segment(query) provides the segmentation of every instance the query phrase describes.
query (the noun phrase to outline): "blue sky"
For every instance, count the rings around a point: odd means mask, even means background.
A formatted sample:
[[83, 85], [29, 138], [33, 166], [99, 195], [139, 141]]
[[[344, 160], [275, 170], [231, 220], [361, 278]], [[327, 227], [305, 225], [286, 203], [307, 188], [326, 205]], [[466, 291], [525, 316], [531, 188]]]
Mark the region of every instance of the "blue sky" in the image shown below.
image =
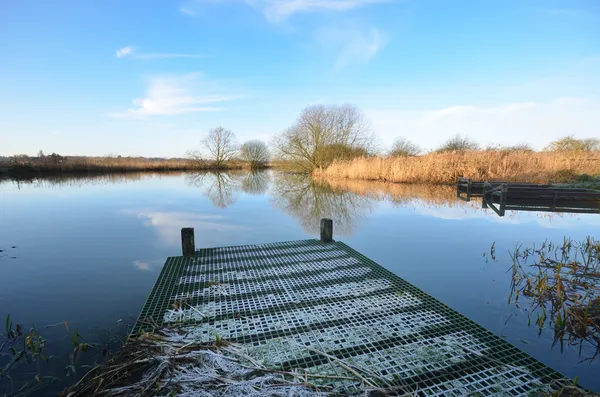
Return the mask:
[[70, 1], [1, 0], [0, 5], [0, 154], [35, 153], [40, 149], [61, 154], [183, 156], [188, 149], [197, 149], [204, 133], [218, 124], [234, 130], [239, 140], [267, 139], [292, 124], [305, 106], [319, 103], [330, 104], [353, 103], [365, 111], [383, 150], [400, 135], [430, 150], [457, 133], [469, 135], [482, 143], [530, 143], [539, 148], [558, 136], [600, 137], [600, 0], [457, 1], [431, 0], [304, 0]]

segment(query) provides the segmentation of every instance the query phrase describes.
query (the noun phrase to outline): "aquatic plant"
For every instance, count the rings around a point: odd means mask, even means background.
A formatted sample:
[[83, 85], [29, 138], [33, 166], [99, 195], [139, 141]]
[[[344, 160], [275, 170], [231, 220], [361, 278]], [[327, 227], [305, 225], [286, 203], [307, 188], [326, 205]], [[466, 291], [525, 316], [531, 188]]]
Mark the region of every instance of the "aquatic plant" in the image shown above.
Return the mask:
[[[90, 362], [101, 362], [106, 361], [110, 354], [109, 347], [116, 344], [120, 348], [125, 336], [118, 337], [114, 331], [111, 332], [111, 337], [108, 344], [90, 343], [83, 338], [76, 327], [73, 331], [66, 321], [44, 326], [43, 330], [55, 327], [64, 327], [66, 331], [65, 340], [71, 343], [71, 353], [62, 358], [50, 355], [47, 351], [48, 340], [42, 336], [34, 325], [27, 332], [21, 324], [13, 324], [11, 314], [8, 314], [4, 322], [3, 332], [0, 332], [0, 395], [21, 396], [27, 396], [37, 390], [48, 390], [50, 384], [66, 382], [53, 374], [51, 368], [43, 368], [42, 364], [49, 364], [53, 361], [58, 361], [59, 366], [65, 363], [64, 375], [69, 378], [77, 379], [77, 373], [88, 366]], [[33, 378], [24, 378], [24, 372], [17, 373], [17, 368], [29, 365], [35, 368]], [[82, 354], [93, 351], [93, 355], [88, 357], [81, 361]], [[125, 325], [125, 333], [129, 334], [129, 326]], [[122, 319], [117, 324], [121, 326]], [[19, 374], [14, 379], [15, 374]]]
[[560, 343], [562, 347], [565, 341], [572, 345], [579, 345], [581, 353], [584, 343], [589, 344], [597, 349], [591, 360], [600, 353], [600, 242], [589, 236], [580, 242], [565, 238], [561, 244], [545, 241], [538, 247], [524, 248], [521, 244], [511, 253], [512, 265], [511, 291], [508, 302], [518, 306], [525, 296], [531, 307], [528, 311], [530, 323], [533, 319], [540, 333], [547, 327], [552, 328], [554, 333], [554, 344]]

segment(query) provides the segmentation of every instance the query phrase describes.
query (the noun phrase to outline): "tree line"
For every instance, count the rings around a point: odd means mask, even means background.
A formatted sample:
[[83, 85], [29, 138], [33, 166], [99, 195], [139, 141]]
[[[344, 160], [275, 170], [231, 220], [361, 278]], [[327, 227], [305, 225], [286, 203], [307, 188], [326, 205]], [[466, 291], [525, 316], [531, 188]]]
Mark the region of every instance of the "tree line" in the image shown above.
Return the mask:
[[[313, 105], [304, 109], [294, 124], [273, 138], [270, 145], [276, 158], [290, 163], [298, 170], [309, 172], [313, 170], [326, 168], [335, 160], [349, 160], [359, 157], [382, 155], [394, 157], [419, 156], [427, 153], [419, 146], [404, 138], [397, 138], [389, 151], [383, 153], [376, 151], [375, 136], [363, 112], [356, 106], [350, 104], [340, 105]], [[216, 168], [221, 167], [235, 158], [249, 163], [251, 168], [259, 168], [265, 166], [271, 158], [271, 152], [267, 143], [259, 140], [251, 140], [239, 146], [232, 131], [220, 126], [210, 130], [202, 141], [203, 151], [190, 153], [191, 158], [200, 161], [211, 160]], [[470, 151], [479, 150], [517, 152], [534, 152], [533, 148], [527, 144], [521, 144], [510, 146], [489, 146], [484, 148], [471, 138], [457, 134], [432, 151], [437, 153]], [[572, 151], [587, 152], [600, 150], [600, 138], [577, 139], [571, 136], [566, 136], [550, 143], [543, 151], [559, 152]]]

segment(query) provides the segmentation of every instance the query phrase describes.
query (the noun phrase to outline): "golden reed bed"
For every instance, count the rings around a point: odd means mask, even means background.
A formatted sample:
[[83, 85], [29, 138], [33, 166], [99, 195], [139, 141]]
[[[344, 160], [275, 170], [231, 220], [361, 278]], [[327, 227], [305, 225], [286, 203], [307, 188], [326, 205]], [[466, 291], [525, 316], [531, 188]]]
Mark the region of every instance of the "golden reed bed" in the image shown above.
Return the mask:
[[582, 174], [593, 175], [600, 175], [600, 152], [513, 152], [491, 151], [471, 151], [467, 152], [433, 153], [421, 156], [409, 157], [363, 157], [345, 161], [335, 161], [327, 169], [313, 171], [315, 176], [330, 179], [351, 179], [374, 180], [399, 183], [449, 184], [456, 182], [457, 178], [463, 176], [478, 180], [497, 180], [539, 183], [576, 181]]

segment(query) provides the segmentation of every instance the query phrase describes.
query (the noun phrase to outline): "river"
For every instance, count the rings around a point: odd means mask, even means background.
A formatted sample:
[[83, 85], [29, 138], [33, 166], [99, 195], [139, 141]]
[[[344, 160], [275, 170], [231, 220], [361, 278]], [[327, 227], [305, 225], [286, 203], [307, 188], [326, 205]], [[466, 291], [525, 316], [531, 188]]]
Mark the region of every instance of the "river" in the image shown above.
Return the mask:
[[[599, 359], [579, 363], [594, 352], [591, 347], [554, 346], [550, 329], [538, 334], [537, 327], [529, 325], [526, 311], [507, 304], [510, 288], [510, 252], [519, 243], [529, 246], [548, 240], [560, 242], [565, 236], [579, 241], [590, 235], [599, 238], [600, 217], [596, 215], [555, 214], [508, 211], [504, 218], [482, 208], [479, 200], [468, 202], [458, 200], [453, 187], [389, 185], [373, 182], [317, 181], [298, 175], [269, 171], [257, 173], [139, 174], [86, 177], [63, 177], [16, 182], [8, 179], [0, 183], [0, 334], [4, 332], [4, 320], [8, 314], [27, 331], [33, 325], [46, 340], [45, 353], [54, 357], [40, 364], [41, 375], [57, 377], [54, 385], [38, 394], [53, 393], [86, 370], [86, 366], [103, 355], [102, 345], [114, 348], [136, 318], [167, 257], [181, 254], [180, 228], [195, 227], [196, 248], [284, 241], [318, 237], [319, 218], [328, 217], [334, 219], [334, 239], [344, 242], [421, 289], [569, 377], [578, 376], [581, 385], [600, 391]], [[25, 363], [11, 370], [11, 379], [0, 378], [0, 396], [5, 389], [14, 391], [25, 380], [32, 380], [38, 369]], [[81, 354], [76, 375], [69, 367], [76, 329], [79, 340], [101, 347]], [[10, 351], [0, 350], [0, 369], [10, 361]], [[494, 243], [495, 260], [489, 252]]]

